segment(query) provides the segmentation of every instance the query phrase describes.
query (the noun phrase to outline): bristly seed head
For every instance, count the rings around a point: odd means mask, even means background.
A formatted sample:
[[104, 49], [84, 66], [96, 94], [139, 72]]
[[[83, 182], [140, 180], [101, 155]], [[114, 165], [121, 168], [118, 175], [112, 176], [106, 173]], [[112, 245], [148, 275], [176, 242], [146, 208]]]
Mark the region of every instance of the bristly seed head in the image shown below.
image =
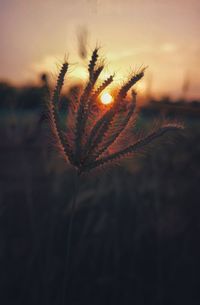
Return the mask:
[[[68, 63], [64, 62], [60, 70], [52, 98], [47, 101], [48, 112], [52, 131], [58, 147], [63, 155], [71, 164], [77, 168], [79, 174], [80, 174], [119, 160], [134, 153], [147, 145], [167, 132], [179, 129], [183, 129], [183, 125], [174, 123], [165, 123], [145, 136], [134, 141], [135, 137], [129, 137], [125, 144], [123, 140], [125, 134], [128, 136], [135, 126], [137, 114], [136, 105], [136, 93], [132, 89], [132, 97], [127, 100], [127, 93], [144, 75], [145, 68], [132, 76], [118, 91], [111, 106], [106, 110], [99, 106], [99, 97], [104, 90], [112, 83], [114, 76], [112, 75], [96, 88], [95, 86], [100, 74], [104, 68], [103, 64], [98, 62], [99, 57], [98, 52], [98, 48], [95, 48], [93, 52], [88, 66], [89, 78], [88, 82], [80, 97], [76, 99], [76, 104], [72, 101], [68, 104], [67, 121], [71, 123], [63, 130], [58, 106], [65, 75], [68, 69]], [[76, 106], [74, 110], [74, 103]]]

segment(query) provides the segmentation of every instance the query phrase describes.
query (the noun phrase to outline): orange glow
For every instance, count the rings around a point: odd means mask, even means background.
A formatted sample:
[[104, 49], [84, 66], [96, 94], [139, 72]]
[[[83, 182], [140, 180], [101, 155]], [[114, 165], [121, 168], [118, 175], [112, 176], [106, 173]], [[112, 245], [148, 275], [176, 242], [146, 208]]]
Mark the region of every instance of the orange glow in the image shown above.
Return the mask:
[[[100, 76], [101, 83], [112, 74], [116, 73], [114, 84], [118, 88], [135, 72], [141, 67], [148, 66], [143, 81], [137, 84], [139, 97], [144, 91], [144, 95], [159, 98], [167, 95], [173, 98], [178, 99], [184, 95], [184, 84], [188, 79], [189, 85], [186, 91], [186, 98], [198, 100], [200, 96], [200, 86], [199, 51], [200, 47], [199, 36], [200, 20], [199, 16], [200, 0], [178, 0], [174, 1], [152, 0], [147, 1], [117, 0], [88, 0], [76, 1], [53, 0], [49, 1], [31, 0], [22, 0], [18, 1], [0, 1], [0, 33], [1, 41], [0, 64], [0, 80], [22, 85], [26, 82], [38, 81], [40, 73], [47, 73], [53, 84], [56, 78], [61, 64], [66, 58], [70, 64], [67, 78], [70, 83], [78, 83], [87, 82], [88, 75], [84, 60], [79, 57], [78, 48], [87, 48], [87, 60], [89, 60], [96, 43], [102, 46], [99, 59], [107, 58], [106, 69]], [[147, 20], [147, 25], [141, 20]], [[91, 28], [93, 34], [89, 36]], [[34, 21], [37, 14], [37, 23]], [[135, 39], [130, 39], [133, 35]], [[37, 48], [32, 47], [37, 44]], [[31, 43], [27, 43], [31, 39]]]
[[113, 97], [107, 92], [106, 92], [102, 94], [100, 98], [102, 103], [105, 105], [107, 105], [113, 102]]

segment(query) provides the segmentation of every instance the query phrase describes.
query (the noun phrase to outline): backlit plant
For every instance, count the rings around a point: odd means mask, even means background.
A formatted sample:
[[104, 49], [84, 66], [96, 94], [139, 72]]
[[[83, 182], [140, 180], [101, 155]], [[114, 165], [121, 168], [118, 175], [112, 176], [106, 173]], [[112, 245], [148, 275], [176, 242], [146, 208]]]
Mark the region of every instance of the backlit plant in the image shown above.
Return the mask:
[[58, 107], [62, 88], [64, 83], [64, 79], [69, 67], [68, 61], [62, 64], [55, 88], [52, 97], [47, 101], [48, 108], [48, 112], [52, 130], [58, 147], [65, 159], [77, 168], [79, 174], [87, 172], [110, 163], [117, 162], [125, 157], [130, 156], [144, 147], [155, 139], [162, 136], [166, 132], [184, 128], [181, 124], [175, 123], [165, 123], [144, 136], [138, 137], [133, 135], [135, 125], [138, 113], [136, 106], [136, 92], [132, 90], [131, 98], [128, 94], [129, 90], [144, 76], [144, 68], [137, 73], [134, 73], [122, 86], [115, 91], [113, 98], [113, 102], [106, 106], [101, 103], [99, 98], [104, 91], [113, 81], [114, 76], [113, 74], [98, 86], [97, 83], [100, 75], [104, 68], [104, 64], [99, 59], [97, 47], [93, 52], [88, 67], [88, 73], [89, 75], [87, 83], [81, 94], [74, 94], [68, 105], [67, 116], [64, 125]]

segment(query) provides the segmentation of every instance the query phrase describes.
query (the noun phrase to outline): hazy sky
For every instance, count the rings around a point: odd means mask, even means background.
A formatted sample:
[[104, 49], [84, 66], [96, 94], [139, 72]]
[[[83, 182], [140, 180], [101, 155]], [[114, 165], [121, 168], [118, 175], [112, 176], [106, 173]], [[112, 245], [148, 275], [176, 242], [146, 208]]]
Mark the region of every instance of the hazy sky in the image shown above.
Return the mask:
[[56, 64], [60, 63], [65, 54], [69, 54], [69, 59], [72, 64], [70, 76], [82, 77], [86, 63], [77, 56], [77, 29], [82, 26], [86, 27], [88, 31], [88, 48], [89, 52], [98, 42], [102, 47], [102, 54], [107, 57], [107, 72], [116, 71], [118, 81], [122, 81], [124, 75], [130, 74], [131, 68], [135, 69], [143, 65], [148, 66], [148, 71], [141, 87], [151, 86], [153, 92], [166, 94], [171, 93], [181, 95], [181, 90], [184, 80], [188, 79], [190, 83], [188, 95], [193, 96], [200, 96], [200, 0], [69, 0], [0, 0], [0, 79], [5, 79], [19, 83], [23, 81], [36, 79], [40, 71], [48, 71], [54, 76], [58, 68]]

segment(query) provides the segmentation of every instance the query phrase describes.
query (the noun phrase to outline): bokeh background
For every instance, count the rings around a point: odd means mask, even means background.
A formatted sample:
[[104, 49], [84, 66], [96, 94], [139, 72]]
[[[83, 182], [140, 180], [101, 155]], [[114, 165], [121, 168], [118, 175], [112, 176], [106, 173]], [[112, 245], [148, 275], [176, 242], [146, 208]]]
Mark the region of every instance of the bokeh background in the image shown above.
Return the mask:
[[64, 162], [52, 146], [51, 136], [44, 112], [44, 80], [48, 79], [52, 87], [63, 59], [68, 57], [70, 68], [59, 107], [65, 114], [71, 92], [84, 83], [87, 77], [87, 61], [95, 45], [101, 46], [101, 56], [106, 58], [106, 68], [102, 78], [116, 71], [114, 86], [121, 85], [129, 74], [143, 66], [149, 66], [143, 79], [137, 87], [140, 116], [137, 123], [138, 130], [149, 129], [154, 121], [163, 118], [185, 122], [185, 132], [170, 135], [157, 142], [147, 151], [123, 162], [118, 166], [80, 178], [77, 196], [77, 207], [73, 225], [67, 298], [65, 304], [116, 304], [159, 305], [200, 304], [199, 280], [200, 268], [199, 258], [200, 254], [199, 238], [200, 228], [200, 192], [199, 188], [200, 174], [200, 47], [199, 35], [200, 21], [200, 1], [128, 0], [65, 0], [31, 1], [19, 0], [7, 1], [1, 0], [0, 7], [0, 201], [0, 304], [42, 304], [63, 305], [65, 262], [67, 250], [67, 236], [76, 179], [75, 171]]

